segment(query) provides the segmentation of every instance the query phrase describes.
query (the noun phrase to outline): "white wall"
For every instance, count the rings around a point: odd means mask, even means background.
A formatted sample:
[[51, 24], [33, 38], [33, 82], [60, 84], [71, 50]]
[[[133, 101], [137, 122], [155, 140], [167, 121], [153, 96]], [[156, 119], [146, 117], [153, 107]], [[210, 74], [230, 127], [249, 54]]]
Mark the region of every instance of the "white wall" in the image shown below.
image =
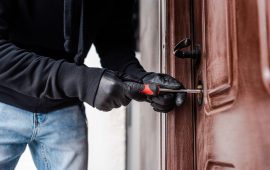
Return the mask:
[[[89, 129], [89, 170], [125, 170], [125, 147], [126, 139], [125, 116], [125, 108], [115, 109], [110, 112], [102, 112], [95, 109], [88, 105], [86, 107]], [[93, 46], [86, 60], [86, 65], [94, 67], [100, 67], [99, 59]]]
[[[162, 114], [155, 112], [152, 108], [149, 103], [144, 102], [142, 103], [134, 103], [131, 108], [131, 122], [128, 127], [128, 140], [127, 144], [128, 156], [127, 166], [128, 170], [161, 170], [161, 158], [162, 152], [161, 148], [162, 144], [161, 141], [162, 137], [161, 136], [162, 128], [161, 124]], [[140, 12], [140, 45], [141, 63], [147, 71], [152, 72], [160, 72], [160, 56], [159, 21], [159, 0], [140, 0], [139, 10]]]
[[[110, 112], [102, 112], [97, 110], [86, 104], [86, 109], [88, 122], [89, 144], [89, 170], [125, 170], [125, 155], [126, 149], [125, 145], [126, 141], [125, 115], [125, 108], [116, 109]], [[15, 170], [32, 170], [36, 169], [33, 163], [29, 149], [28, 148], [22, 156]], [[94, 48], [92, 47], [86, 60], [86, 65], [93, 67], [100, 67], [99, 59]]]

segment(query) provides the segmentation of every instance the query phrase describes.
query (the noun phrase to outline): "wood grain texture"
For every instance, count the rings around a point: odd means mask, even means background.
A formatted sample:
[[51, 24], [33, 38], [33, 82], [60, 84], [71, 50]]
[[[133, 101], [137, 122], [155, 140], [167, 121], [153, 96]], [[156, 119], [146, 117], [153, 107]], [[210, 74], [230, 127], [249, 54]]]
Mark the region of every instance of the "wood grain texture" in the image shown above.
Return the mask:
[[232, 170], [232, 169], [236, 167], [233, 165], [234, 164], [224, 162], [220, 162], [212, 160], [208, 160], [206, 164], [205, 170]]
[[[173, 112], [168, 115], [168, 143], [167, 166], [168, 170], [196, 169], [201, 170], [210, 170], [214, 169], [229, 170], [233, 169], [242, 170], [268, 170], [270, 166], [270, 139], [269, 135], [270, 127], [270, 118], [269, 114], [270, 106], [270, 57], [269, 53], [270, 45], [270, 2], [266, 0], [193, 0], [194, 6], [194, 31], [192, 35], [189, 30], [189, 9], [190, 1], [186, 0], [169, 0], [168, 17], [169, 21], [168, 26], [168, 43], [167, 47], [169, 60], [168, 71], [188, 87], [195, 87], [198, 82], [202, 81], [204, 85], [204, 101], [203, 105], [194, 105], [190, 102], [191, 98], [188, 98], [186, 105], [180, 110]], [[202, 48], [202, 53], [201, 64], [190, 66], [190, 60], [175, 60], [172, 54], [171, 50], [177, 41], [186, 37], [188, 34], [193, 38], [194, 45], [200, 44]], [[189, 70], [191, 74], [194, 67], [194, 79], [189, 77]], [[191, 115], [192, 107], [196, 110], [196, 115]], [[195, 141], [195, 152], [191, 143]], [[195, 116], [195, 125], [192, 120]], [[193, 160], [195, 162], [194, 167], [192, 164]], [[196, 136], [191, 136], [193, 132]]]
[[204, 0], [203, 15], [204, 21], [203, 25], [204, 33], [202, 39], [204, 46], [203, 54], [204, 59], [202, 60], [204, 65], [203, 66], [205, 94], [205, 111], [208, 115], [220, 112], [225, 110], [231, 107], [236, 99], [237, 93], [237, 79], [236, 79], [238, 72], [236, 68], [237, 62], [237, 52], [235, 18], [235, 1], [219, 0], [220, 1], [212, 0]]
[[[193, 170], [193, 132], [192, 115], [191, 96], [188, 96], [185, 105], [180, 108], [176, 108], [173, 112], [168, 113], [167, 124], [167, 170]], [[167, 3], [167, 32], [167, 60], [168, 58], [167, 73], [168, 73], [175, 77], [180, 81], [187, 87], [191, 87], [191, 64], [190, 60], [184, 60], [175, 58], [173, 54], [173, 50], [176, 43], [182, 39], [190, 36], [190, 0], [168, 0]]]
[[267, 0], [259, 0], [258, 3], [259, 20], [260, 42], [260, 48], [261, 54], [260, 52], [261, 62], [261, 69], [263, 81], [266, 88], [269, 94], [270, 94], [270, 2]]
[[[202, 65], [196, 72], [196, 78], [202, 78], [205, 85], [205, 89], [212, 87], [204, 96], [212, 99], [212, 104], [206, 98], [203, 106], [197, 106], [196, 137], [197, 169], [200, 170], [217, 169], [228, 170], [232, 169], [243, 170], [252, 170], [257, 169], [264, 170], [268, 170], [270, 166], [270, 139], [269, 135], [270, 127], [270, 118], [269, 113], [270, 105], [269, 86], [267, 74], [269, 67], [269, 63], [265, 63], [265, 59], [269, 60], [269, 55], [266, 49], [269, 49], [269, 37], [264, 35], [269, 35], [269, 18], [269, 6], [268, 1], [254, 0], [236, 0], [234, 1], [222, 0], [215, 1], [211, 0], [204, 0], [201, 5], [195, 0], [197, 9], [201, 9], [202, 13], [211, 14], [211, 21], [219, 23], [222, 19], [222, 28], [218, 26], [217, 27], [207, 24], [207, 15], [197, 15], [195, 21], [202, 19], [201, 28], [194, 28], [198, 31], [201, 31], [201, 37], [196, 37], [196, 41], [201, 42], [203, 51]], [[206, 60], [214, 54], [218, 56], [224, 55], [227, 60], [221, 60], [221, 63], [210, 63]], [[232, 32], [233, 20], [235, 20], [235, 35], [230, 35]], [[207, 47], [207, 43], [215, 39], [219, 41]], [[215, 105], [220, 107], [213, 107], [210, 111], [206, 109], [207, 105]], [[215, 96], [223, 96], [223, 102], [216, 100]], [[220, 70], [215, 73], [209, 73], [209, 68], [216, 70]], [[232, 75], [230, 80], [225, 77], [230, 71]], [[235, 94], [231, 95], [226, 91], [235, 91]], [[211, 82], [218, 80], [217, 86]], [[215, 79], [208, 79], [210, 75]], [[233, 84], [235, 78], [238, 83]], [[214, 21], [216, 17], [220, 21]], [[215, 61], [220, 57], [215, 57]], [[224, 46], [220, 49], [220, 45]], [[233, 100], [233, 104], [229, 102]], [[229, 4], [234, 2], [236, 4]], [[207, 29], [209, 30], [207, 36]], [[216, 78], [218, 75], [222, 76]]]

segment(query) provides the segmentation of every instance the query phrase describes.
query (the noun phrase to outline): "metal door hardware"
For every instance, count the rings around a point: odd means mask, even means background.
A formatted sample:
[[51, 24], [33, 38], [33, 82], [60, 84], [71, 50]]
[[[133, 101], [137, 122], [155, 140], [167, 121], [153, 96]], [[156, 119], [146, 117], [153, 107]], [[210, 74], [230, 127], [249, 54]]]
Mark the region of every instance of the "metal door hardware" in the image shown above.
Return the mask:
[[177, 44], [174, 49], [174, 55], [179, 58], [189, 58], [197, 60], [200, 58], [201, 54], [200, 46], [199, 45], [195, 45], [193, 50], [191, 51], [185, 51], [181, 50], [183, 49], [190, 46], [192, 44], [190, 39], [188, 38], [186, 38], [182, 40], [178, 43]]
[[[203, 103], [203, 93], [200, 93], [196, 96], [198, 105], [201, 106]], [[201, 90], [202, 92], [203, 90], [203, 85], [202, 81], [199, 81], [198, 86], [197, 84], [197, 89]]]

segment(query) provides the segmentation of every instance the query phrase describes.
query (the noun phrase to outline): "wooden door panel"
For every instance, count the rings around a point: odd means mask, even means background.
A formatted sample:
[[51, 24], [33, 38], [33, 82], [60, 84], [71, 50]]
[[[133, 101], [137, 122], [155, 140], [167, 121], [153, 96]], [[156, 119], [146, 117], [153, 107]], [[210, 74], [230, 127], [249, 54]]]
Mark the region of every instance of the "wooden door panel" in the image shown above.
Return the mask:
[[203, 20], [202, 24], [195, 26], [195, 31], [201, 31], [201, 37], [195, 37], [195, 44], [201, 43], [202, 49], [202, 66], [197, 68], [196, 73], [197, 81], [202, 79], [204, 86], [204, 104], [197, 107], [196, 138], [197, 170], [210, 169], [229, 169], [250, 170], [259, 169], [265, 170], [270, 168], [270, 161], [265, 158], [270, 158], [270, 140], [269, 136], [270, 124], [269, 112], [270, 108], [269, 81], [269, 43], [269, 1], [253, 0], [203, 0], [202, 4], [195, 0], [195, 12], [201, 10], [202, 15], [194, 16], [200, 18], [195, 19], [195, 23], [199, 19]]
[[233, 107], [237, 98], [238, 90], [238, 71], [237, 67], [238, 63], [236, 26], [235, 1], [219, 0], [206, 0], [198, 1], [194, 0], [195, 17], [194, 30], [194, 44], [200, 44], [202, 48], [201, 66], [195, 67], [195, 72], [196, 82], [203, 82], [204, 92], [204, 102], [202, 106], [197, 105], [196, 138], [196, 145], [197, 169], [201, 170], [202, 169], [210, 170], [215, 169], [223, 169], [225, 170], [234, 168], [234, 165], [229, 157], [222, 157], [223, 153], [232, 150], [223, 142], [230, 140], [231, 136], [225, 136], [231, 132], [231, 127], [226, 128], [227, 121], [226, 117], [232, 113], [228, 112], [228, 115], [224, 115], [224, 112], [228, 111]]
[[[167, 120], [167, 170], [193, 170], [193, 156], [194, 152], [193, 148], [194, 144], [193, 135], [194, 128], [193, 130], [192, 103], [191, 97], [189, 94], [183, 107], [177, 108], [173, 112], [168, 113]], [[183, 60], [175, 57], [173, 53], [174, 46], [182, 39], [191, 36], [190, 27], [190, 0], [167, 0], [167, 22], [168, 20], [167, 29], [166, 41], [167, 61], [167, 67], [166, 69], [168, 73], [180, 81], [188, 88], [192, 87], [191, 74], [191, 60]]]
[[208, 160], [206, 164], [206, 165], [205, 169], [208, 170], [232, 170], [232, 168], [235, 168], [234, 165], [233, 165], [229, 163], [219, 162], [211, 160]]
[[234, 0], [229, 1], [227, 0], [203, 0], [203, 14], [204, 21], [203, 26], [205, 31], [203, 35], [204, 52], [203, 65], [204, 80], [205, 98], [205, 109], [207, 114], [211, 114], [219, 112], [227, 109], [232, 106], [236, 98], [237, 94], [237, 71], [236, 67], [237, 63], [237, 46], [236, 42], [235, 19], [235, 7]]
[[260, 36], [260, 45], [261, 55], [260, 53], [261, 61], [261, 66], [262, 78], [265, 86], [269, 94], [270, 94], [270, 1], [266, 0], [259, 0], [258, 3], [259, 20]]
[[[196, 97], [188, 96], [186, 105], [181, 109], [177, 109], [168, 115], [167, 168], [175, 170], [189, 169], [208, 170], [252, 170], [257, 169], [268, 170], [270, 166], [270, 115], [270, 24], [270, 1], [266, 0], [168, 0], [168, 38], [167, 42], [168, 60], [168, 72], [184, 83], [188, 88], [195, 87], [198, 82], [203, 82], [204, 94], [204, 101], [202, 105], [196, 103]], [[175, 59], [171, 50], [177, 42], [186, 37], [191, 37], [194, 45], [199, 44], [202, 50], [201, 63], [197, 64], [187, 59], [183, 60]], [[189, 31], [191, 23], [193, 31]], [[194, 15], [188, 15], [188, 10]], [[191, 148], [193, 141], [195, 146]], [[190, 76], [189, 71], [194, 77]]]

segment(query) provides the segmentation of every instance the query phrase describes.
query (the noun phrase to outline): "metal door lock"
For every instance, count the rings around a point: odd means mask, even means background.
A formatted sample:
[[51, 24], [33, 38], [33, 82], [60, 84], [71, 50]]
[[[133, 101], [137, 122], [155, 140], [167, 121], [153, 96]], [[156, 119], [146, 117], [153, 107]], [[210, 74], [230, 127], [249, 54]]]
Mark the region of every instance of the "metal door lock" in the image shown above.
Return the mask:
[[201, 106], [203, 103], [203, 93], [204, 95], [203, 89], [203, 85], [202, 81], [199, 81], [198, 86], [197, 84], [197, 89], [201, 90], [203, 92], [196, 95], [198, 96], [196, 96], [198, 105]]
[[201, 54], [200, 46], [199, 45], [195, 45], [193, 50], [191, 51], [182, 51], [182, 49], [188, 47], [192, 45], [190, 44], [192, 44], [190, 39], [188, 38], [186, 38], [182, 40], [178, 43], [177, 44], [174, 49], [174, 55], [179, 58], [189, 58], [197, 60], [200, 58]]

